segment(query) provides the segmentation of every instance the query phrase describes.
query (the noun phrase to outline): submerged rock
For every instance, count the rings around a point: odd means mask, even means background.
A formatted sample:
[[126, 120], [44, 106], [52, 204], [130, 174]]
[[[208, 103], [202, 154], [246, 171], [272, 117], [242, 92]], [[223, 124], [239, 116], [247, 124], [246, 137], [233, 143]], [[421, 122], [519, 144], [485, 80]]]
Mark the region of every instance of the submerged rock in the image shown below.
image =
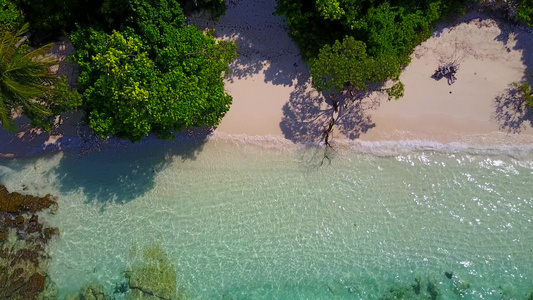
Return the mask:
[[129, 288], [126, 293], [126, 299], [148, 299], [161, 300], [188, 299], [187, 295], [182, 291], [178, 291], [177, 287], [177, 273], [173, 264], [168, 258], [165, 252], [158, 246], [151, 246], [146, 248], [143, 254], [144, 262], [126, 273], [126, 277], [128, 281]]
[[453, 275], [453, 272], [449, 272], [448, 271], [444, 272], [445, 276], [449, 279], [452, 279]]
[[471, 285], [468, 281], [460, 279], [459, 277], [454, 277], [453, 285], [453, 289], [454, 293], [461, 297], [465, 295], [471, 287]]
[[57, 210], [57, 203], [50, 194], [43, 197], [38, 197], [30, 195], [25, 195], [15, 192], [9, 193], [6, 187], [0, 184], [0, 212], [3, 212], [19, 214], [27, 212], [33, 213], [49, 208], [53, 211]]
[[502, 300], [506, 300], [517, 299], [516, 296], [516, 288], [514, 285], [507, 283], [498, 287], [499, 291], [500, 292], [498, 292]]
[[43, 232], [44, 236], [46, 240], [50, 240], [53, 236], [58, 235], [59, 235], [59, 232], [58, 228], [45, 228]]
[[424, 278], [419, 276], [414, 279], [414, 283], [410, 284], [399, 284], [391, 288], [381, 297], [378, 299], [385, 300], [414, 299], [427, 300], [434, 300], [439, 299], [440, 293], [437, 285], [433, 279], [429, 276]]
[[55, 299], [57, 294], [57, 287], [48, 278], [47, 262], [49, 258], [45, 250], [47, 242], [50, 237], [59, 233], [58, 228], [46, 228], [43, 232], [43, 227], [35, 213], [48, 208], [57, 209], [57, 204], [50, 195], [39, 197], [17, 193], [9, 193], [5, 187], [0, 184], [0, 299], [21, 299], [28, 300]]
[[107, 296], [102, 285], [93, 283], [89, 283], [84, 286], [81, 291], [79, 299], [82, 300], [109, 300], [112, 298], [108, 296]]

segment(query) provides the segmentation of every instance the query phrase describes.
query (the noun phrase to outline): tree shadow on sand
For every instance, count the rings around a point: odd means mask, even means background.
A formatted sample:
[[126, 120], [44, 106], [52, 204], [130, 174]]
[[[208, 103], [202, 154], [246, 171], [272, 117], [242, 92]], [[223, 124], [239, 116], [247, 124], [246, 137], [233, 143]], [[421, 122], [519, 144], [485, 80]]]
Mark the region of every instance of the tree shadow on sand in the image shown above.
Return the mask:
[[81, 191], [87, 197], [86, 202], [102, 204], [102, 210], [108, 203], [126, 203], [145, 194], [154, 188], [156, 176], [175, 160], [195, 160], [212, 131], [211, 128], [186, 132], [178, 133], [175, 140], [167, 141], [158, 140], [154, 137], [149, 137], [135, 144], [125, 141], [114, 140], [108, 144], [104, 141], [90, 140], [86, 143], [92, 144], [92, 151], [88, 148], [65, 151], [59, 165], [53, 170], [60, 184], [60, 189], [62, 193]]
[[494, 102], [495, 110], [494, 118], [500, 125], [500, 130], [503, 130], [509, 133], [519, 133], [527, 128], [533, 126], [533, 111], [531, 108], [530, 109], [515, 85], [510, 85], [505, 91], [496, 97]]
[[[494, 115], [494, 119], [499, 122], [501, 130], [511, 133], [519, 133], [528, 128], [533, 127], [533, 113], [532, 109], [528, 107], [517, 86], [510, 84], [506, 89], [495, 98], [494, 103], [495, 110]], [[531, 86], [533, 83], [533, 78], [530, 71], [533, 70], [533, 56], [530, 54], [533, 48], [533, 28], [518, 25], [512, 22], [506, 22], [505, 19], [500, 19], [498, 23], [501, 33], [496, 38], [496, 40], [502, 42], [509, 53], [512, 49], [522, 52], [522, 63], [525, 65], [526, 69], [520, 82], [527, 83]]]
[[283, 118], [280, 124], [280, 128], [286, 138], [296, 143], [319, 143], [324, 140], [329, 122], [335, 117], [335, 128], [345, 137], [351, 139], [359, 138], [361, 134], [375, 127], [374, 123], [369, 112], [378, 108], [380, 103], [377, 95], [365, 92], [360, 92], [349, 94], [349, 92], [342, 95], [335, 95], [335, 98], [338, 103], [338, 110], [336, 113], [332, 99], [332, 95], [325, 93], [319, 93], [311, 87], [309, 79], [308, 73], [302, 73], [299, 78], [298, 83], [294, 90], [290, 95], [290, 100], [283, 106]]
[[239, 56], [230, 66], [230, 74], [226, 75], [229, 82], [241, 79], [245, 79], [257, 74], [263, 73], [265, 77], [265, 82], [271, 83], [275, 85], [292, 86], [297, 74], [299, 66], [303, 66], [298, 48], [288, 35], [288, 28], [282, 17], [272, 15], [275, 9], [276, 0], [249, 1], [241, 0], [234, 0], [229, 2], [226, 14], [217, 21], [213, 21], [208, 14], [204, 12], [189, 17], [198, 29], [215, 29], [214, 36], [218, 39], [235, 41], [237, 45], [237, 52]]

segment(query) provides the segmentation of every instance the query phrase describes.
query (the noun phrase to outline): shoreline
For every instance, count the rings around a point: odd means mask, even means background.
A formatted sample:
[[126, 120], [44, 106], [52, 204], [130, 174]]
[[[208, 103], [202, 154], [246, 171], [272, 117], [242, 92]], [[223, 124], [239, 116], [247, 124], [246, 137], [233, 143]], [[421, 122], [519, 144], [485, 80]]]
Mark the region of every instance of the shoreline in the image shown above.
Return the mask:
[[[128, 141], [114, 138], [102, 140], [96, 138], [70, 137], [59, 138], [56, 145], [45, 148], [37, 147], [27, 148], [23, 154], [0, 153], [0, 160], [25, 159], [41, 158], [61, 153], [81, 159], [96, 153], [108, 153], [113, 156], [116, 151], [133, 151], [140, 148], [150, 148], [170, 159], [175, 155], [180, 157], [184, 154], [194, 157], [200, 154], [206, 144], [216, 147], [218, 143], [229, 144], [236, 144], [243, 147], [257, 148], [261, 151], [288, 151], [313, 147], [326, 150], [324, 143], [295, 143], [278, 135], [261, 135], [229, 134], [217, 131], [213, 131], [205, 135], [185, 132], [179, 132], [175, 140], [160, 140], [154, 136], [150, 136], [139, 142], [133, 144]], [[506, 156], [519, 160], [533, 160], [533, 136], [527, 141], [521, 138], [515, 139], [508, 143], [501, 143], [505, 137], [502, 133], [463, 136], [463, 140], [458, 141], [442, 142], [429, 139], [410, 139], [401, 138], [409, 133], [398, 133], [398, 139], [382, 140], [335, 138], [331, 141], [334, 153], [352, 153], [372, 155], [378, 157], [404, 155], [429, 152], [448, 155], [461, 154], [473, 155]]]

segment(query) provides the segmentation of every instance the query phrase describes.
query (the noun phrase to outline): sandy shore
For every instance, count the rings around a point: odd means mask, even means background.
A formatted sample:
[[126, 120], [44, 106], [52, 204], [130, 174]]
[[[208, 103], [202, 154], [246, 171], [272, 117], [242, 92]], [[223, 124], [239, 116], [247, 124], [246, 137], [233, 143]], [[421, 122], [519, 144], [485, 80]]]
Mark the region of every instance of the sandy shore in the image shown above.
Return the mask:
[[[341, 109], [342, 116], [334, 131], [334, 141], [341, 141], [345, 139], [367, 141], [423, 140], [443, 143], [460, 142], [470, 145], [533, 145], [533, 114], [525, 108], [509, 88], [511, 83], [525, 79], [525, 68], [533, 66], [533, 34], [527, 29], [500, 23], [482, 15], [473, 13], [452, 24], [442, 24], [431, 38], [417, 47], [412, 56], [412, 63], [406, 67], [400, 78], [405, 85], [405, 96], [397, 101], [387, 101], [381, 94], [374, 94], [355, 104]], [[252, 3], [240, 0], [231, 2], [225, 15], [216, 23], [204, 15], [190, 16], [193, 23], [200, 29], [215, 28], [215, 36], [220, 39], [237, 41], [240, 56], [230, 67], [231, 71], [226, 80], [226, 91], [233, 96], [233, 104], [216, 131], [222, 134], [275, 137], [298, 143], [316, 142], [320, 141], [333, 108], [310, 85], [309, 71], [299, 54], [298, 49], [287, 33], [287, 26], [281, 17], [273, 16], [276, 1], [268, 0]], [[93, 144], [101, 145], [81, 123], [81, 113], [63, 116], [60, 120], [61, 125], [50, 133], [32, 130], [24, 120], [20, 120], [20, 130], [14, 136], [0, 129], [0, 157], [16, 157], [31, 156], [37, 153], [60, 151], [68, 147], [94, 148]], [[438, 81], [430, 77], [441, 62], [457, 61], [459, 65], [456, 82], [449, 85], [445, 79]], [[62, 60], [72, 52], [66, 41], [60, 40], [53, 52]], [[58, 71], [70, 76], [76, 72], [68, 63], [62, 62]]]
[[[335, 132], [337, 139], [345, 138], [367, 140], [431, 140], [443, 143], [456, 142], [485, 145], [496, 144], [516, 144], [533, 143], [532, 116], [523, 106], [521, 112], [513, 108], [520, 103], [509, 91], [509, 84], [524, 79], [526, 67], [533, 65], [533, 58], [529, 54], [533, 48], [533, 35], [525, 29], [499, 23], [482, 15], [472, 13], [453, 25], [441, 25], [431, 38], [416, 48], [412, 56], [412, 62], [402, 73], [401, 80], [405, 85], [405, 97], [396, 101], [386, 101], [382, 95], [374, 95], [363, 104], [344, 110], [345, 115]], [[231, 108], [217, 131], [233, 134], [260, 135], [278, 135], [296, 142], [319, 141], [326, 125], [323, 121], [331, 108], [309, 85], [309, 73], [299, 56], [297, 47], [289, 38], [282, 18], [270, 15], [274, 10], [274, 1], [269, 0], [255, 5], [242, 1], [229, 8], [227, 14], [217, 23], [202, 23], [202, 16], [196, 18], [195, 22], [201, 26], [215, 27], [218, 38], [238, 41], [241, 57], [232, 67], [232, 74], [226, 82], [227, 90], [235, 98]], [[440, 62], [457, 61], [460, 65], [456, 82], [450, 86], [445, 79], [437, 81], [431, 77]], [[324, 118], [314, 119], [324, 113]]]

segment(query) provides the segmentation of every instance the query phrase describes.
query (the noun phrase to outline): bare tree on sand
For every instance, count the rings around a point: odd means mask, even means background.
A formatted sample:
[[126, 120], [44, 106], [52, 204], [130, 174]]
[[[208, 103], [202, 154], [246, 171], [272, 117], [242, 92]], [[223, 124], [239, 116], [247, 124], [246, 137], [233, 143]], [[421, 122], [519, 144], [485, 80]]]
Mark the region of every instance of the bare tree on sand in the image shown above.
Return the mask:
[[457, 79], [456, 74], [458, 72], [460, 63], [463, 61], [469, 48], [464, 43], [458, 44], [457, 39], [454, 44], [454, 51], [451, 57], [441, 57], [439, 60], [439, 65], [435, 72], [432, 76], [435, 80], [439, 80], [443, 78], [446, 78], [449, 85], [453, 84]]

